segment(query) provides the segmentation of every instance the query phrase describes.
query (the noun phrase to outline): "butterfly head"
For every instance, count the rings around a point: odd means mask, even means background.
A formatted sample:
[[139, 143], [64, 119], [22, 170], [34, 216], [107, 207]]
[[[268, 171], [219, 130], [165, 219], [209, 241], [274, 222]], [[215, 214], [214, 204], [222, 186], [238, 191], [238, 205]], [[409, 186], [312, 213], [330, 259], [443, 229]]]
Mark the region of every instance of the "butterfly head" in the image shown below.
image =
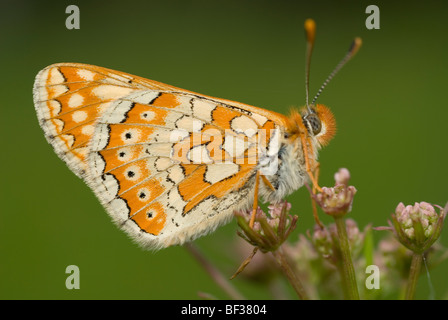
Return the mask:
[[321, 104], [317, 104], [312, 106], [302, 108], [299, 112], [297, 109], [293, 109], [288, 119], [287, 132], [289, 137], [298, 137], [302, 130], [308, 137], [314, 137], [321, 146], [326, 146], [334, 136], [336, 132], [336, 124], [334, 116], [328, 107]]
[[305, 125], [309, 135], [314, 136], [320, 144], [323, 146], [327, 145], [334, 136], [336, 132], [336, 124], [334, 116], [330, 109], [325, 106], [321, 104], [316, 104], [315, 106], [308, 108], [303, 108], [301, 114], [302, 120], [304, 125]]

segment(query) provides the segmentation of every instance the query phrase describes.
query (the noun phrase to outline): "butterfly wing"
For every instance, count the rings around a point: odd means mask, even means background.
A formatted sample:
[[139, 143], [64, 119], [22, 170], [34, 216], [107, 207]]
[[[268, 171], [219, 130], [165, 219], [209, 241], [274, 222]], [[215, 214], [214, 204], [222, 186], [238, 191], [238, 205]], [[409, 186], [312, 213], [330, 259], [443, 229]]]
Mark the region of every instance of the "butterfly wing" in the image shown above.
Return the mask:
[[49, 66], [40, 71], [35, 80], [34, 89], [34, 102], [39, 121], [48, 141], [53, 147], [58, 155], [65, 161], [72, 171], [80, 177], [83, 177], [87, 169], [86, 157], [89, 152], [89, 142], [93, 134], [95, 122], [104, 110], [108, 108], [113, 101], [134, 91], [150, 89], [158, 90], [163, 89], [165, 90], [175, 88], [164, 84], [128, 74], [108, 69], [90, 65], [71, 63], [60, 63]]
[[56, 64], [45, 69], [37, 75], [34, 91], [35, 103], [39, 120], [48, 140], [59, 155], [77, 175], [84, 179], [95, 193], [115, 222], [142, 246], [150, 248], [161, 248], [191, 240], [210, 232], [231, 218], [234, 210], [247, 206], [253, 199], [253, 186], [259, 162], [259, 152], [260, 144], [267, 149], [275, 129], [282, 125], [283, 116], [258, 108], [226, 100], [213, 98], [134, 76], [99, 67], [77, 64]]

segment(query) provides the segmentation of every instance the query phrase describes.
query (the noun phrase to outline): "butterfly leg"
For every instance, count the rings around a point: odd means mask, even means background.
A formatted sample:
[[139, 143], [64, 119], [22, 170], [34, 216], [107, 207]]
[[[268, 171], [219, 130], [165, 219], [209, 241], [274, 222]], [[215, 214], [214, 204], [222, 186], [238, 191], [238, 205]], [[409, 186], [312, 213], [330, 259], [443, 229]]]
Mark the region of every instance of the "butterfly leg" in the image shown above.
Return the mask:
[[308, 150], [306, 138], [304, 133], [300, 132], [302, 133], [299, 133], [302, 144], [305, 161], [305, 165], [307, 173], [310, 178], [312, 183], [313, 183], [313, 188], [317, 189], [318, 191], [322, 191], [322, 190], [319, 186], [314, 176], [314, 172], [311, 170], [310, 161], [308, 154]]
[[260, 171], [257, 171], [255, 179], [255, 184], [254, 197], [253, 208], [251, 218], [249, 223], [249, 227], [252, 228], [254, 228], [253, 227], [255, 220], [256, 213], [258, 209], [258, 195], [259, 185]]
[[[316, 192], [316, 189], [314, 185], [312, 191], [313, 195], [310, 195], [312, 203], [313, 215], [314, 218], [316, 223], [317, 224], [323, 229], [324, 227], [318, 216], [317, 206], [316, 202], [313, 197], [313, 196]], [[320, 163], [317, 163], [313, 174], [316, 181], [317, 182], [318, 182], [320, 171]]]
[[[312, 173], [312, 175], [317, 184], [318, 184], [319, 177], [320, 173], [320, 163], [318, 162], [317, 161], [314, 169]], [[313, 189], [312, 187], [313, 193], [314, 194], [315, 194], [317, 189], [315, 185], [313, 183]]]
[[271, 183], [266, 177], [267, 176], [261, 175], [261, 177], [265, 185], [269, 187], [272, 191], [276, 191], [276, 190]]

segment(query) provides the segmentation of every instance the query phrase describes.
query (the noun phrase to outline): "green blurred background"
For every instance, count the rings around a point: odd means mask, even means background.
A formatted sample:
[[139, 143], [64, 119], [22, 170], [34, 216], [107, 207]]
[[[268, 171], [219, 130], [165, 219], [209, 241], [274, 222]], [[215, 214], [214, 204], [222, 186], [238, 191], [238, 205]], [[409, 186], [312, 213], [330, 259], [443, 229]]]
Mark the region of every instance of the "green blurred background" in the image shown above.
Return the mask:
[[[382, 227], [400, 201], [406, 204], [423, 201], [444, 205], [448, 199], [447, 130], [448, 109], [446, 99], [448, 60], [447, 2], [323, 1], [202, 1], [9, 1], [1, 0], [0, 5], [0, 98], [1, 165], [0, 204], [0, 299], [197, 299], [197, 291], [208, 292], [222, 299], [227, 297], [183, 247], [173, 247], [154, 253], [143, 251], [115, 226], [87, 186], [71, 172], [48, 145], [36, 119], [32, 98], [32, 85], [37, 71], [55, 62], [82, 62], [123, 71], [208, 95], [234, 100], [285, 113], [293, 105], [299, 106], [304, 104], [304, 19], [311, 17], [317, 22], [317, 37], [311, 70], [311, 96], [315, 93], [329, 73], [344, 54], [355, 35], [363, 38], [363, 46], [357, 55], [330, 84], [318, 100], [333, 109], [339, 131], [330, 145], [321, 151], [321, 185], [333, 185], [333, 173], [342, 166], [350, 169], [353, 184], [358, 190], [351, 216], [363, 227], [369, 223]], [[244, 257], [237, 257], [232, 246], [235, 240], [236, 224], [232, 223], [195, 243], [229, 277]], [[302, 188], [289, 198], [299, 219], [295, 237], [314, 226], [308, 192]], [[436, 299], [446, 298], [448, 261], [430, 271]], [[72, 3], [80, 7], [81, 30], [67, 30], [65, 8]], [[81, 290], [67, 290], [65, 268], [73, 264], [79, 266], [81, 274]], [[249, 298], [269, 298], [262, 288], [237, 278], [233, 283]], [[370, 3], [380, 7], [380, 30], [367, 30], [365, 9]], [[431, 294], [424, 275], [419, 282], [417, 298], [426, 299]], [[374, 235], [377, 242], [384, 234], [377, 230]], [[441, 243], [448, 245], [446, 229]]]

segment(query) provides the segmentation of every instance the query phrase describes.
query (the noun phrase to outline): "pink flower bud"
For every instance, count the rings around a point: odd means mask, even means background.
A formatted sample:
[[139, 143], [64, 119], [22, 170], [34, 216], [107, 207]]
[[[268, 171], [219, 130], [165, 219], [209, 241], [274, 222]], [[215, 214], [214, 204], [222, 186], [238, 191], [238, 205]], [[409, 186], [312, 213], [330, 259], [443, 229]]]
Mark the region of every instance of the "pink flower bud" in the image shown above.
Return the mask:
[[396, 208], [395, 212], [397, 215], [401, 214], [404, 209], [405, 209], [405, 204], [404, 206], [403, 202], [400, 202]]
[[348, 181], [350, 180], [350, 174], [347, 168], [341, 168], [334, 176], [334, 177], [336, 184], [337, 185], [341, 184], [344, 185], [348, 185]]

